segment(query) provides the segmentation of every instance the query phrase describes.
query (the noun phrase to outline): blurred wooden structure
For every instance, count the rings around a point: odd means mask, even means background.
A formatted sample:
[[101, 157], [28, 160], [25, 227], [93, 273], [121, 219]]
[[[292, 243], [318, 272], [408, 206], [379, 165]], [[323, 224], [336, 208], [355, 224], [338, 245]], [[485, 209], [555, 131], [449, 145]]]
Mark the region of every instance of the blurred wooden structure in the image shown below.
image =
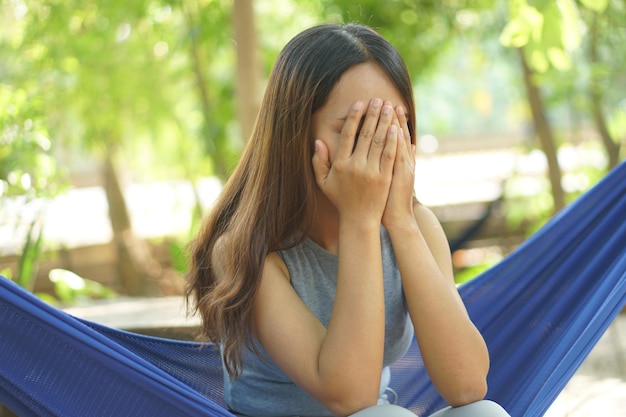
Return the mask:
[[[117, 275], [118, 252], [114, 242], [110, 243], [59, 249], [55, 251], [42, 254], [41, 258], [37, 265], [37, 276], [34, 288], [35, 292], [53, 293], [53, 284], [47, 277], [50, 271], [57, 268], [68, 270], [73, 272], [81, 277], [96, 281], [120, 293], [123, 292], [123, 284]], [[144, 293], [151, 295], [172, 295], [181, 292], [174, 287], [178, 285], [172, 282], [172, 274], [169, 270], [172, 265], [167, 243], [149, 245], [154, 260], [153, 264], [147, 267], [154, 269], [154, 276], [160, 277], [151, 282], [145, 283]], [[0, 257], [0, 270], [10, 269], [15, 276], [19, 260], [19, 254]]]
[[[114, 242], [59, 250], [44, 254], [39, 262], [35, 290], [50, 293], [54, 290], [48, 278], [49, 271], [56, 268], [69, 270], [82, 277], [97, 281], [118, 292], [123, 292], [123, 283], [118, 279], [116, 265], [118, 254]], [[528, 224], [523, 224], [513, 230], [507, 225], [503, 210], [495, 207], [480, 228], [465, 243], [464, 248], [471, 250], [486, 248], [497, 248], [503, 253], [508, 253], [524, 240], [528, 232]], [[183, 284], [183, 278], [171, 271], [172, 265], [167, 240], [163, 243], [149, 245], [155, 263], [149, 266], [153, 271], [154, 281], [145, 283], [144, 294], [154, 296], [179, 294]], [[448, 237], [451, 242], [480, 220], [490, 202], [473, 202], [431, 208], [440, 221]], [[19, 260], [19, 255], [0, 257], [0, 270], [9, 268], [15, 273]], [[457, 269], [465, 266], [456, 264]]]

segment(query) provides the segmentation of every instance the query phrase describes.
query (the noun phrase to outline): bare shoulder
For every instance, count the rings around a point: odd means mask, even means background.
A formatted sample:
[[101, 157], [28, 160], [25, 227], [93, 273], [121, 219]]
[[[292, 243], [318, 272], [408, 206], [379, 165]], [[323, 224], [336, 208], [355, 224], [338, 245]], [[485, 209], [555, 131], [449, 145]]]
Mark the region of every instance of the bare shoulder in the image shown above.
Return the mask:
[[263, 269], [263, 279], [268, 276], [285, 280], [288, 282], [290, 281], [290, 277], [286, 265], [283, 260], [278, 254], [277, 252], [270, 252], [265, 259], [265, 263]]
[[[211, 256], [211, 263], [217, 276], [222, 276], [229, 262], [232, 262], [232, 251], [233, 253], [231, 236], [227, 233], [219, 237], [215, 243]], [[262, 278], [266, 276], [274, 277], [276, 276], [286, 278], [289, 282], [289, 276], [286, 265], [276, 252], [271, 252], [266, 256], [262, 271]]]
[[433, 212], [427, 207], [418, 202], [414, 203], [414, 214], [417, 222], [423, 232], [427, 230], [435, 230], [442, 234], [446, 235], [445, 234], [442, 227], [440, 222]]

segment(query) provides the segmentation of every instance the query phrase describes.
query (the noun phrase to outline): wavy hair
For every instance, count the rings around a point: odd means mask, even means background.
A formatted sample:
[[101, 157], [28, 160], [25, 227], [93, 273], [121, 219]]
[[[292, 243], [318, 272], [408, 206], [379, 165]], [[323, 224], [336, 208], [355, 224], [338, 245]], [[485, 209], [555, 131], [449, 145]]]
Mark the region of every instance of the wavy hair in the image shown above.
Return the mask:
[[[415, 133], [415, 111], [411, 80], [403, 59], [391, 44], [371, 28], [354, 24], [323, 24], [305, 30], [289, 41], [279, 55], [271, 74], [253, 132], [238, 164], [191, 245], [190, 263], [186, 279], [186, 295], [189, 303], [202, 319], [201, 334], [211, 341], [221, 344], [226, 370], [232, 378], [241, 372], [242, 350], [244, 346], [256, 352], [251, 333], [252, 309], [266, 257], [271, 252], [285, 249], [302, 241], [310, 230], [316, 186], [311, 162], [313, 154], [312, 117], [314, 112], [325, 104], [331, 90], [344, 72], [358, 63], [375, 62], [383, 69], [402, 95], [407, 106], [411, 136]], [[219, 258], [219, 272], [212, 262]]]

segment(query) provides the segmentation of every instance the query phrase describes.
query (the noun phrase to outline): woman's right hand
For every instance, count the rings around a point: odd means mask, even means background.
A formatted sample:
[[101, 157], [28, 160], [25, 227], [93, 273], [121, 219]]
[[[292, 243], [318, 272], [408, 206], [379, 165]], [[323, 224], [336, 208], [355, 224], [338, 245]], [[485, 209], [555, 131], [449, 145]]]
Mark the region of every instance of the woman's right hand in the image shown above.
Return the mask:
[[[337, 208], [341, 219], [347, 218], [360, 222], [370, 222], [378, 226], [381, 221], [389, 193], [398, 141], [398, 127], [393, 124], [394, 112], [391, 103], [374, 98], [369, 104], [364, 117], [364, 106], [362, 102], [357, 102], [352, 106], [341, 132], [336, 154], [332, 160], [327, 145], [320, 139], [315, 139], [315, 151], [312, 162], [317, 184], [325, 195]], [[359, 132], [359, 126], [363, 116], [363, 124]]]

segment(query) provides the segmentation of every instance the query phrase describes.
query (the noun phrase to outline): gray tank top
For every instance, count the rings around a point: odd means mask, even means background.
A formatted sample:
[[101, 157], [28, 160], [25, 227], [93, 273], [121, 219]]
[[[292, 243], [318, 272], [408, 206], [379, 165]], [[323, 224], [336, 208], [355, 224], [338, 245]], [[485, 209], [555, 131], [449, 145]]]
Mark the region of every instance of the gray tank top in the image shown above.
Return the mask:
[[[257, 417], [274, 417], [287, 416], [316, 417], [333, 416], [330, 412], [303, 390], [293, 383], [273, 362], [259, 344], [258, 346], [262, 360], [246, 348], [243, 353], [243, 369], [237, 379], [231, 379], [224, 370], [224, 393], [226, 402], [233, 411], [241, 415]], [[311, 240], [307, 238], [304, 242], [290, 249], [279, 252], [288, 269], [292, 286], [304, 302], [324, 325], [328, 326], [334, 302], [337, 277], [338, 258], [320, 247]], [[381, 240], [385, 295], [386, 330], [385, 335], [384, 366], [388, 366], [403, 356], [410, 344], [413, 336], [413, 328], [409, 318], [398, 269], [390, 240], [386, 231], [381, 226]]]

